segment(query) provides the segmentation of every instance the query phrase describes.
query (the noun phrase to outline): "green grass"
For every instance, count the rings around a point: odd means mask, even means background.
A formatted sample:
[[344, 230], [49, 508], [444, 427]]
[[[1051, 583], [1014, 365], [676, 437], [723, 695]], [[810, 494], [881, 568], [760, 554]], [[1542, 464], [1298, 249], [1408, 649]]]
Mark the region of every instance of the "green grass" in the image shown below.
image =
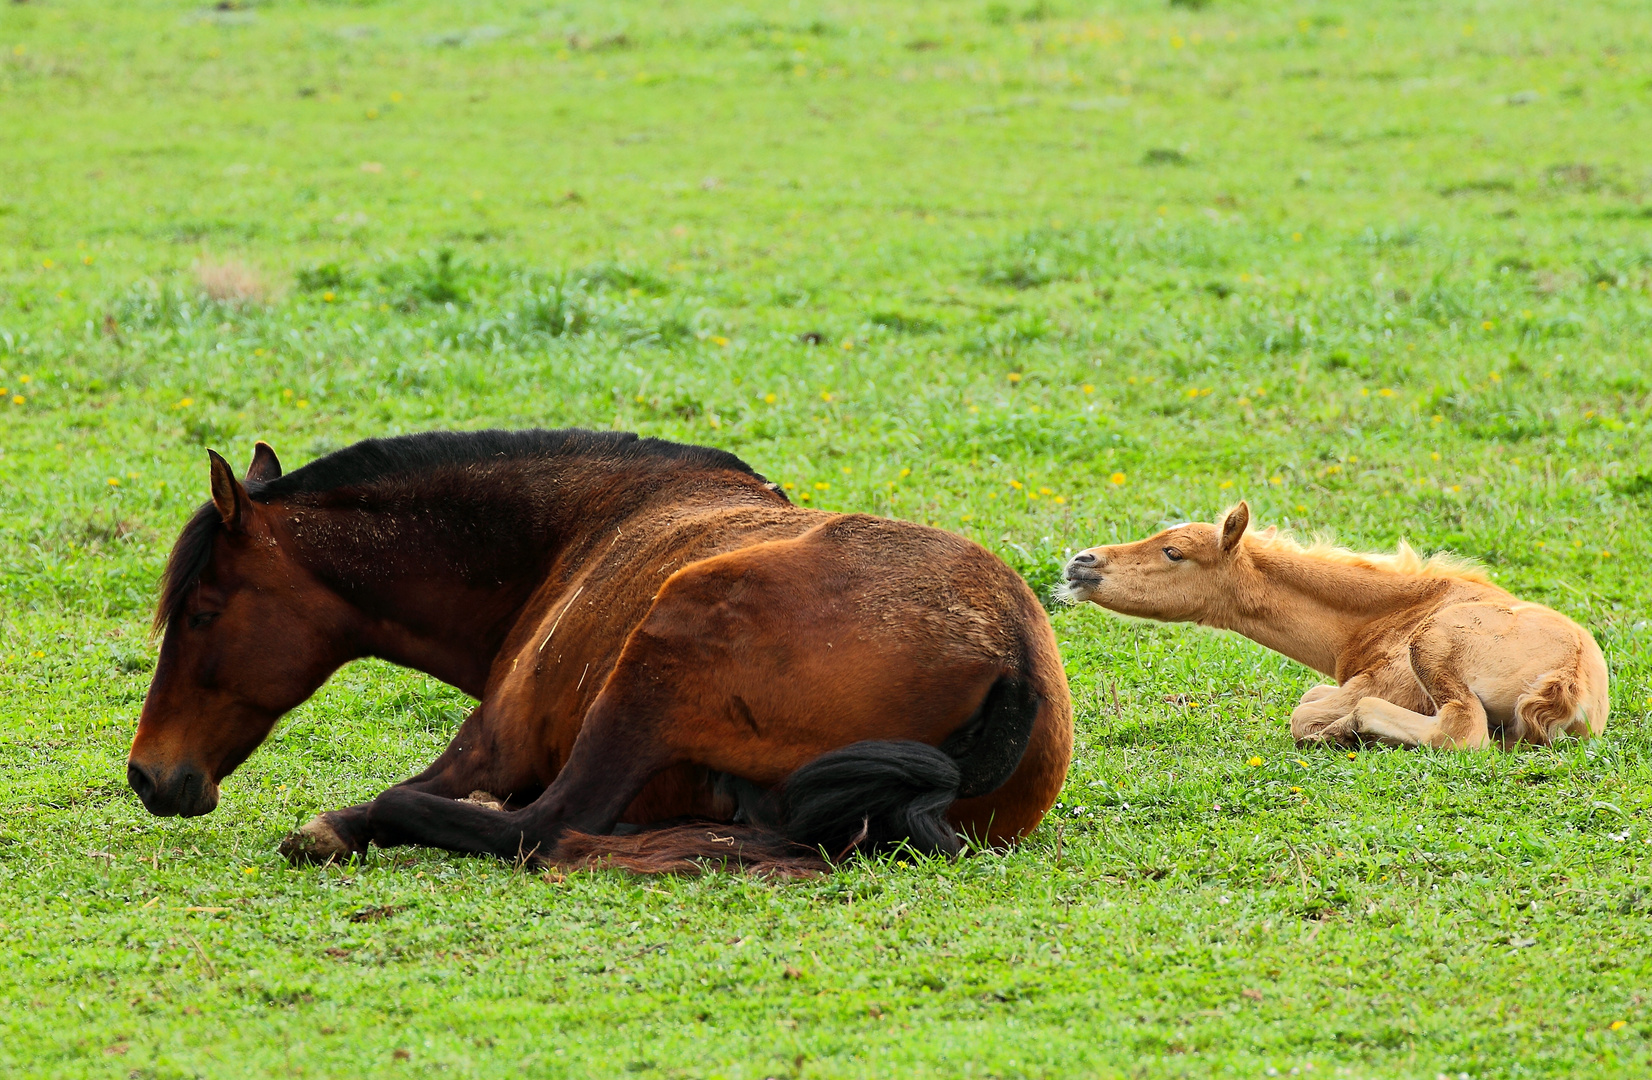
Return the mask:
[[[0, 902], [0, 1070], [38, 1076], [1205, 1076], [1639, 1076], [1652, 1066], [1652, 728], [1648, 721], [1652, 378], [1652, 36], [1640, 2], [1321, 2], [882, 4], [255, 2], [220, 11], [191, 2], [40, 0], [0, 7]], [[362, 437], [441, 426], [609, 425], [730, 448], [816, 506], [925, 520], [976, 537], [1045, 589], [1066, 552], [1251, 500], [1258, 518], [1380, 549], [1402, 538], [1482, 559], [1507, 588], [1576, 616], [1599, 637], [1614, 671], [1613, 720], [1601, 741], [1511, 754], [1295, 752], [1284, 721], [1311, 674], [1230, 636], [1113, 620], [1092, 607], [1054, 612], [1078, 709], [1076, 762], [1057, 814], [1020, 849], [943, 863], [866, 861], [811, 884], [521, 874], [502, 864], [406, 849], [347, 868], [288, 869], [274, 843], [310, 813], [367, 797], [433, 758], [467, 704], [455, 691], [375, 663], [354, 664], [287, 720], [201, 820], [151, 820], [124, 786], [123, 759], [155, 654], [144, 625], [169, 540], [206, 492], [206, 445], [242, 463], [265, 437], [291, 466]], [[217, 303], [201, 292], [228, 264], [262, 300]]]

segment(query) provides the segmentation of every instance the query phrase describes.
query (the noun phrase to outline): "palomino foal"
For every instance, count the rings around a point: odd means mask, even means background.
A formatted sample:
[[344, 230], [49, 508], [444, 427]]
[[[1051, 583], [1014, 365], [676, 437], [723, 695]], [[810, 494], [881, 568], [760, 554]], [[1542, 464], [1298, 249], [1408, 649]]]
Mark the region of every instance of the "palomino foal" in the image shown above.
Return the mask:
[[1505, 749], [1522, 740], [1545, 746], [1561, 735], [1594, 736], [1603, 732], [1609, 711], [1607, 667], [1595, 640], [1582, 627], [1548, 607], [1519, 600], [1491, 583], [1482, 570], [1443, 556], [1423, 560], [1403, 542], [1395, 555], [1362, 554], [1327, 545], [1305, 547], [1273, 530], [1248, 534], [1249, 506], [1241, 501], [1216, 524], [1184, 523], [1136, 543], [1095, 547], [1077, 554], [1066, 567], [1067, 596], [1128, 615], [1164, 621], [1189, 621], [1237, 632], [1337, 680], [1337, 685], [1319, 685], [1305, 693], [1290, 722], [1298, 742], [1371, 740], [1410, 746], [1480, 749], [1496, 738]]

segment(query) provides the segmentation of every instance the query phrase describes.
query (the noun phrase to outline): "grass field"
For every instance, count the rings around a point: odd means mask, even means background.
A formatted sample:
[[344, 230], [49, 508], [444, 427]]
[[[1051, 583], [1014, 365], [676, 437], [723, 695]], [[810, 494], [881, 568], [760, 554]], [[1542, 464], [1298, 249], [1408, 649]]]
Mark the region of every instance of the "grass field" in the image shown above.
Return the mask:
[[[1639, 0], [1598, 0], [1551, 11], [1514, 0], [908, 3], [250, 2], [34, 0], [0, 8], [0, 1069], [13, 1076], [1272, 1076], [1431, 1077], [1644, 1076], [1652, 1069], [1652, 782], [1646, 567], [1652, 548], [1652, 27]], [[921, 519], [977, 538], [1047, 590], [1065, 553], [1250, 501], [1259, 519], [1380, 549], [1403, 538], [1481, 559], [1506, 587], [1571, 614], [1597, 634], [1614, 672], [1613, 721], [1601, 741], [1511, 754], [1295, 751], [1284, 721], [1312, 674], [1227, 635], [1113, 620], [1095, 608], [1053, 611], [1078, 708], [1077, 755], [1061, 806], [1026, 845], [949, 864], [890, 858], [805, 884], [522, 874], [503, 864], [402, 849], [331, 869], [289, 869], [273, 852], [281, 834], [316, 811], [364, 799], [431, 760], [468, 704], [456, 691], [378, 663], [345, 669], [226, 784], [218, 811], [192, 821], [150, 819], [126, 787], [123, 761], [156, 652], [144, 629], [169, 542], [206, 490], [206, 445], [243, 464], [262, 437], [292, 466], [367, 435], [490, 424], [614, 427], [730, 448], [811, 505]]]

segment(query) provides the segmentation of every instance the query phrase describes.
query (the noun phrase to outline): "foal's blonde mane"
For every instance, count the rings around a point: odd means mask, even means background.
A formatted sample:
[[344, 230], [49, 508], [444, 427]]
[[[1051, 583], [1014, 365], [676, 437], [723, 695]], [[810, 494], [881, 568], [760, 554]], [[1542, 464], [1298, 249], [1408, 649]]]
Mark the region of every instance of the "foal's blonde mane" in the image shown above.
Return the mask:
[[1263, 533], [1251, 532], [1246, 535], [1247, 546], [1288, 555], [1297, 555], [1338, 565], [1359, 567], [1408, 576], [1454, 579], [1483, 584], [1491, 584], [1487, 571], [1475, 561], [1447, 553], [1436, 553], [1424, 559], [1405, 541], [1401, 539], [1394, 554], [1358, 552], [1336, 544], [1329, 535], [1318, 534], [1306, 546], [1287, 531], [1269, 530]]

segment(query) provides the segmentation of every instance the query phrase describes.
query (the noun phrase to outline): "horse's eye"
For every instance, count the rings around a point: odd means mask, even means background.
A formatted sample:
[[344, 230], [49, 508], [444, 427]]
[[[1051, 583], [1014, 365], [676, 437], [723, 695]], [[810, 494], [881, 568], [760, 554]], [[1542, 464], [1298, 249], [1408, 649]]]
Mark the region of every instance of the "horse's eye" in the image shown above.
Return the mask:
[[214, 620], [219, 617], [220, 612], [198, 612], [189, 617], [188, 623], [191, 628], [200, 628], [210, 624]]
[[1169, 561], [1174, 562], [1182, 561], [1184, 558], [1183, 554], [1175, 547], [1164, 547], [1163, 552]]

